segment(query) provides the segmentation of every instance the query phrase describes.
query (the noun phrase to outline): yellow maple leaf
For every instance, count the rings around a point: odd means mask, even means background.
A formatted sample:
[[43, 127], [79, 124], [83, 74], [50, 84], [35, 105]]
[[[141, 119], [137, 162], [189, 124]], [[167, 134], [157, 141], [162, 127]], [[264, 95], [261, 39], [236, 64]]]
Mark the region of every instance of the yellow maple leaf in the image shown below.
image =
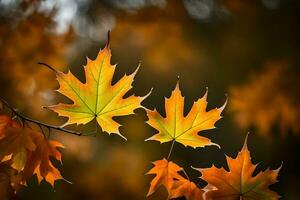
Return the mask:
[[201, 178], [209, 183], [207, 188], [211, 188], [204, 194], [205, 199], [210, 200], [218, 199], [231, 200], [241, 199], [246, 200], [262, 199], [267, 200], [275, 200], [279, 199], [279, 195], [277, 193], [270, 190], [269, 186], [277, 182], [277, 178], [279, 171], [281, 167], [275, 170], [268, 169], [262, 172], [259, 172], [256, 176], [252, 177], [257, 165], [252, 164], [251, 160], [250, 153], [247, 147], [247, 137], [246, 137], [244, 145], [241, 151], [240, 151], [235, 159], [227, 156], [226, 157], [229, 169], [227, 172], [224, 168], [218, 168], [214, 166], [210, 168], [202, 169], [195, 169], [200, 171], [202, 175]]
[[135, 109], [142, 107], [140, 104], [146, 97], [139, 97], [132, 95], [126, 98], [124, 96], [132, 87], [133, 80], [138, 69], [130, 75], [124, 75], [119, 81], [112, 85], [112, 80], [115, 70], [116, 65], [110, 65], [111, 53], [108, 42], [104, 49], [100, 51], [96, 59], [91, 61], [89, 58], [85, 67], [85, 72], [86, 82], [84, 83], [80, 82], [70, 71], [66, 74], [54, 70], [56, 73], [57, 79], [60, 85], [59, 92], [73, 101], [73, 104], [64, 104], [60, 103], [57, 105], [47, 107], [56, 112], [61, 116], [69, 118], [65, 125], [70, 124], [85, 124], [95, 119], [103, 130], [108, 133], [115, 133], [126, 139], [126, 138], [119, 133], [119, 129], [120, 125], [112, 118], [116, 116], [122, 116], [132, 114]]
[[226, 103], [221, 107], [206, 111], [207, 103], [207, 91], [204, 96], [196, 101], [193, 105], [189, 113], [184, 117], [184, 98], [181, 94], [179, 87], [179, 82], [178, 82], [175, 89], [171, 94], [170, 98], [166, 98], [165, 102], [166, 118], [162, 117], [156, 110], [147, 110], [147, 114], [149, 118], [147, 123], [159, 131], [158, 133], [151, 137], [145, 140], [156, 140], [162, 143], [167, 142], [174, 140], [186, 146], [190, 146], [194, 148], [199, 147], [203, 147], [209, 145], [214, 145], [219, 146], [216, 144], [211, 142], [208, 138], [198, 135], [198, 132], [201, 131], [215, 128], [214, 124], [221, 118], [221, 113], [225, 107]]

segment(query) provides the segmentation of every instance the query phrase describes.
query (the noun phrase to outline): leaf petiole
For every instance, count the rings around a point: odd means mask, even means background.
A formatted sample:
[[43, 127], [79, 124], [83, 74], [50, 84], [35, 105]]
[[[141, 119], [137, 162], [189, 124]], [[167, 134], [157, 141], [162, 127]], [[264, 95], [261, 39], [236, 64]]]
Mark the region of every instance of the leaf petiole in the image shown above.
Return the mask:
[[169, 151], [167, 159], [168, 161], [172, 153], [174, 146], [176, 140], [174, 139], [173, 139], [170, 150]]

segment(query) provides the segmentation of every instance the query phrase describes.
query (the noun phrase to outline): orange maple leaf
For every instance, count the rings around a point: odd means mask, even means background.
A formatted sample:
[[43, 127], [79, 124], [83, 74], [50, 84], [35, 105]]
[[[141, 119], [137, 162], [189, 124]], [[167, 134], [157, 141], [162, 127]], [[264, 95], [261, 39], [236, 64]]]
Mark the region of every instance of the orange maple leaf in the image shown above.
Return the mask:
[[164, 159], [153, 162], [154, 166], [147, 174], [154, 174], [156, 175], [152, 181], [151, 182], [149, 190], [147, 196], [149, 196], [155, 192], [160, 186], [164, 186], [166, 189], [168, 193], [168, 199], [178, 198], [181, 197], [185, 196], [187, 200], [201, 200], [202, 198], [202, 194], [205, 192], [200, 189], [192, 182], [191, 182], [179, 174], [178, 172], [182, 171], [184, 169], [179, 166], [171, 161], [168, 161], [168, 160], [164, 158]]
[[164, 159], [153, 162], [154, 166], [147, 174], [154, 174], [156, 175], [154, 179], [151, 182], [149, 190], [147, 196], [149, 196], [152, 194], [162, 185], [169, 191], [171, 190], [174, 178], [175, 179], [179, 179], [182, 177], [177, 173], [183, 169], [176, 164], [172, 162], [170, 162], [166, 159], [164, 157]]
[[184, 179], [176, 180], [173, 183], [173, 185], [170, 191], [169, 198], [171, 199], [175, 198], [184, 197], [187, 199], [185, 200], [202, 200], [203, 198], [204, 191], [202, 189], [198, 188], [194, 182], [189, 181], [189, 180], [182, 177]]
[[[56, 148], [63, 148], [62, 144], [56, 141], [52, 140], [47, 140], [42, 133], [27, 127], [23, 126], [18, 122], [14, 120], [7, 116], [2, 115], [4, 116], [0, 116], [0, 159], [1, 163], [6, 163], [19, 172], [18, 180], [21, 175], [21, 179], [13, 182], [13, 183], [19, 181], [19, 183], [23, 183], [36, 173], [39, 183], [44, 179], [48, 182], [53, 186], [55, 181], [59, 179], [63, 179], [58, 169], [54, 167], [50, 159], [52, 157], [61, 162], [61, 154]], [[16, 179], [17, 175], [13, 177]]]
[[277, 182], [278, 173], [281, 167], [275, 170], [268, 169], [264, 171], [259, 173], [253, 177], [254, 170], [255, 170], [257, 165], [252, 165], [251, 160], [250, 153], [247, 147], [247, 137], [246, 137], [244, 145], [241, 151], [240, 151], [235, 159], [227, 156], [226, 157], [229, 169], [227, 172], [224, 168], [218, 168], [214, 166], [210, 168], [204, 169], [196, 169], [202, 173], [201, 178], [207, 182], [208, 184], [207, 188], [211, 189], [204, 193], [204, 197], [208, 200], [220, 199], [225, 200], [234, 200], [238, 199], [247, 200], [276, 200], [280, 197], [277, 193], [270, 190], [269, 186]]
[[2, 162], [10, 160], [11, 162], [11, 167], [19, 171], [21, 171], [24, 169], [27, 158], [27, 153], [33, 151], [37, 148], [33, 138], [40, 134], [35, 131], [26, 127], [21, 126], [18, 122], [6, 116], [0, 116], [0, 161]]
[[62, 162], [61, 158], [61, 154], [59, 150], [56, 148], [64, 148], [64, 146], [60, 143], [56, 141], [52, 140], [47, 140], [41, 133], [35, 140], [37, 146], [36, 150], [30, 153], [28, 157], [26, 165], [23, 172], [23, 176], [27, 179], [33, 175], [36, 174], [38, 179], [39, 184], [43, 179], [48, 182], [53, 186], [55, 181], [60, 179], [64, 179], [65, 180], [61, 175], [58, 169], [54, 167], [50, 159], [50, 157], [52, 157], [61, 162]]
[[226, 105], [226, 101], [222, 107], [213, 109], [209, 111], [206, 111], [207, 105], [207, 91], [204, 96], [196, 101], [193, 105], [189, 113], [184, 117], [184, 98], [181, 94], [179, 87], [179, 82], [178, 82], [175, 89], [169, 98], [165, 100], [166, 118], [162, 117], [156, 110], [147, 110], [147, 114], [149, 118], [147, 123], [159, 131], [158, 133], [151, 137], [146, 140], [156, 140], [162, 143], [167, 142], [174, 140], [186, 146], [190, 146], [194, 148], [199, 147], [204, 147], [208, 145], [213, 145], [220, 146], [216, 144], [211, 142], [208, 138], [198, 135], [199, 131], [207, 130], [215, 128], [214, 124], [221, 118], [221, 113]]

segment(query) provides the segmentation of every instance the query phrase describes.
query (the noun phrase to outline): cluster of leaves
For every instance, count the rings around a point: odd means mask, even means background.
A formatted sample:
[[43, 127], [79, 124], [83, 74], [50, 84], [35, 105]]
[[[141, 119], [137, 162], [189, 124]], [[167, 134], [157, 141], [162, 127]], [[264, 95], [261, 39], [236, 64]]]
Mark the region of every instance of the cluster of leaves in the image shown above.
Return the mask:
[[161, 186], [165, 187], [168, 193], [168, 199], [171, 199], [180, 197], [184, 197], [188, 200], [199, 200], [203, 199], [210, 200], [217, 199], [232, 200], [241, 199], [245, 200], [260, 199], [270, 199], [274, 200], [280, 198], [277, 193], [270, 190], [269, 186], [277, 182], [278, 173], [281, 167], [275, 170], [268, 169], [260, 173], [253, 177], [254, 170], [256, 169], [256, 165], [252, 164], [251, 161], [250, 153], [247, 147], [247, 138], [243, 147], [236, 158], [226, 157], [229, 169], [229, 172], [223, 168], [218, 168], [214, 166], [210, 168], [200, 169], [194, 168], [202, 174], [201, 179], [208, 183], [205, 188], [200, 188], [194, 183], [190, 181], [186, 174], [187, 179], [178, 173], [180, 172], [184, 172], [184, 169], [171, 161], [164, 159], [156, 161], [152, 164], [156, 165], [147, 173], [156, 175], [151, 184], [148, 194], [148, 196]]
[[[196, 184], [190, 181], [187, 174], [185, 178], [177, 172], [183, 171], [186, 174], [182, 168], [176, 164], [169, 160], [170, 153], [167, 160], [166, 158], [154, 162], [154, 167], [147, 173], [156, 175], [151, 184], [148, 195], [151, 195], [159, 186], [163, 185], [166, 189], [168, 193], [168, 199], [178, 198], [184, 196], [187, 200], [216, 199], [232, 200], [241, 199], [279, 199], [278, 194], [268, 189], [270, 185], [275, 183], [277, 179], [279, 169], [275, 170], [267, 170], [259, 174], [252, 178], [256, 166], [251, 163], [250, 153], [247, 148], [247, 138], [242, 149], [235, 159], [226, 157], [229, 168], [229, 172], [222, 168], [213, 167], [205, 169], [197, 169], [202, 175], [202, 179], [209, 184], [204, 188], [198, 188]], [[207, 93], [193, 104], [190, 112], [185, 116], [183, 115], [184, 107], [184, 99], [181, 94], [178, 83], [176, 87], [172, 93], [170, 98], [165, 100], [166, 118], [164, 118], [156, 111], [147, 110], [149, 119], [148, 123], [160, 132], [147, 140], [156, 140], [162, 143], [164, 142], [173, 141], [171, 149], [176, 141], [186, 146], [190, 146], [194, 148], [212, 145], [218, 145], [211, 142], [208, 138], [198, 135], [198, 132], [214, 128], [214, 124], [221, 118], [221, 113], [225, 107], [226, 103], [221, 107], [206, 111], [207, 103]]]
[[[31, 128], [27, 123], [27, 125], [17, 120], [2, 114], [0, 117], [0, 158], [1, 164], [0, 170], [1, 184], [1, 188], [6, 188], [6, 191], [18, 191], [22, 186], [26, 185], [27, 180], [34, 175], [37, 176], [39, 183], [44, 179], [53, 186], [55, 181], [59, 179], [63, 179], [60, 173], [53, 164], [49, 157], [52, 157], [61, 162], [61, 154], [57, 148], [63, 148], [62, 144], [54, 140], [49, 140], [40, 132]], [[4, 191], [0, 193], [0, 197], [6, 196]]]
[[[201, 172], [202, 178], [209, 184], [204, 188], [200, 188], [179, 172], [185, 172], [181, 167], [169, 160], [175, 142], [195, 148], [214, 145], [220, 147], [207, 138], [199, 135], [198, 132], [215, 128], [215, 124], [220, 118], [226, 103], [221, 107], [207, 111], [207, 93], [194, 103], [189, 113], [184, 117], [184, 98], [181, 94], [178, 83], [170, 98], [165, 100], [166, 117], [162, 117], [156, 110], [149, 110], [145, 108], [149, 119], [147, 123], [159, 132], [148, 139], [158, 141], [162, 143], [173, 141], [168, 158], [154, 162], [154, 167], [147, 173], [156, 175], [151, 184], [148, 195], [152, 194], [162, 184], [168, 192], [168, 199], [183, 197], [189, 200], [212, 199], [278, 199], [278, 195], [267, 188], [275, 182], [280, 168], [276, 170], [266, 170], [253, 177], [252, 176], [256, 166], [251, 163], [250, 153], [246, 147], [247, 139], [242, 150], [235, 159], [227, 157], [230, 172], [220, 168], [213, 167], [206, 169], [197, 169]], [[108, 44], [99, 53], [95, 60], [88, 59], [85, 68], [85, 83], [81, 82], [70, 71], [66, 74], [46, 65], [55, 73], [60, 86], [59, 92], [74, 102], [70, 104], [61, 103], [46, 107], [56, 112], [60, 116], [67, 117], [68, 121], [61, 127], [55, 128], [67, 132], [62, 127], [69, 124], [86, 124], [94, 119], [104, 132], [117, 134], [126, 139], [119, 131], [120, 126], [112, 117], [132, 114], [135, 109], [143, 107], [140, 103], [148, 96], [138, 97], [133, 95], [126, 97], [127, 93], [131, 88], [137, 70], [130, 75], [125, 75], [112, 86], [112, 80], [116, 66], [110, 64], [111, 55], [108, 38]], [[6, 183], [16, 191], [21, 185], [25, 185], [27, 179], [36, 174], [39, 182], [44, 179], [52, 185], [56, 180], [63, 179], [60, 173], [48, 158], [52, 157], [61, 162], [61, 154], [56, 148], [64, 146], [56, 141], [50, 140], [44, 135], [43, 128], [36, 130], [32, 128], [22, 116], [12, 109], [13, 118], [6, 116], [0, 116], [0, 154], [1, 168], [1, 176], [5, 176]], [[49, 128], [55, 127], [40, 122], [31, 120], [35, 124]]]

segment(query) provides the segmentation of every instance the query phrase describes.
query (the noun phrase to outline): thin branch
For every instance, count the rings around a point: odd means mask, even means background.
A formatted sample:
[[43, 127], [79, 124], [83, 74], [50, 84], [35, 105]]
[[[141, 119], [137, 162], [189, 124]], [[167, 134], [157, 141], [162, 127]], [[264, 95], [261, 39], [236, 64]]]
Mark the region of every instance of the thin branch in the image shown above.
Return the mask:
[[0, 101], [3, 102], [4, 105], [12, 111], [12, 113], [21, 119], [21, 121], [26, 122], [26, 121], [29, 122], [36, 124], [36, 125], [45, 127], [49, 129], [53, 129], [67, 133], [75, 135], [80, 136], [83, 134], [79, 132], [66, 129], [59, 126], [52, 125], [35, 120], [25, 116], [20, 113], [15, 109], [6, 101], [1, 97], [0, 96]]
[[170, 157], [174, 147], [175, 141], [175, 139], [174, 139], [171, 146], [170, 150], [168, 154], [167, 160], [169, 160]]
[[38, 64], [46, 67], [57, 74], [59, 72], [57, 70], [48, 64], [41, 62], [36, 63]]

